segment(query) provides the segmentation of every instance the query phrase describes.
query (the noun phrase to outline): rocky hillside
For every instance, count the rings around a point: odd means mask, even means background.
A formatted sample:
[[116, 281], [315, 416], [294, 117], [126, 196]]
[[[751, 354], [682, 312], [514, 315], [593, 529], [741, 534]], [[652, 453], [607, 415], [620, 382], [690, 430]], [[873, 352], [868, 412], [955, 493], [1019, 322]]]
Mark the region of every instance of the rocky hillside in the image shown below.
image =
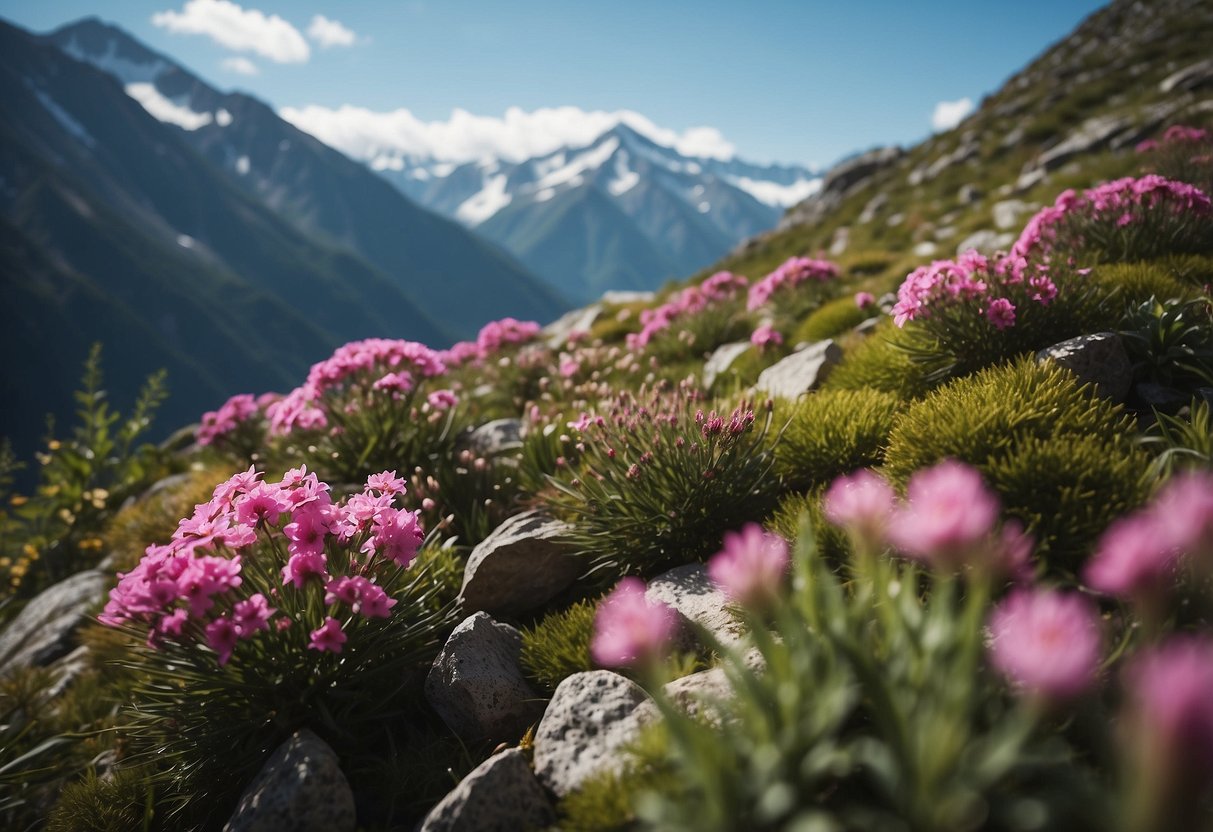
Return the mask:
[[[249, 389], [161, 445], [141, 445], [156, 396], [122, 416], [112, 410], [91, 364], [76, 422], [38, 450], [34, 488], [13, 487], [14, 457], [0, 450], [0, 826], [25, 829], [525, 830], [602, 832], [872, 830], [876, 832], [1183, 832], [1213, 828], [1213, 132], [1203, 6], [1113, 3], [1010, 83], [965, 124], [916, 148], [859, 156], [832, 171], [823, 193], [730, 260], [754, 278], [723, 270], [655, 295], [610, 295], [547, 326], [504, 318], [445, 350], [407, 339], [346, 342], [277, 395]], [[1102, 103], [1061, 105], [1106, 74], [1122, 80]], [[994, 232], [997, 254], [952, 248], [977, 231]], [[1067, 85], [1043, 81], [1093, 62]]]
[[1082, 23], [1075, 31], [1014, 76], [957, 127], [909, 149], [888, 146], [857, 154], [826, 173], [821, 191], [788, 211], [775, 231], [749, 239], [716, 266], [747, 274], [763, 274], [794, 253], [821, 252], [848, 262], [898, 262], [889, 275], [904, 274], [916, 260], [950, 256], [970, 246], [987, 251], [1008, 247], [1027, 216], [1069, 184], [1090, 182], [1089, 170], [1071, 177], [1080, 158], [1097, 167], [1099, 154], [1123, 152], [1165, 124], [1207, 122], [1213, 112], [1213, 6], [1200, 0], [1117, 0]]

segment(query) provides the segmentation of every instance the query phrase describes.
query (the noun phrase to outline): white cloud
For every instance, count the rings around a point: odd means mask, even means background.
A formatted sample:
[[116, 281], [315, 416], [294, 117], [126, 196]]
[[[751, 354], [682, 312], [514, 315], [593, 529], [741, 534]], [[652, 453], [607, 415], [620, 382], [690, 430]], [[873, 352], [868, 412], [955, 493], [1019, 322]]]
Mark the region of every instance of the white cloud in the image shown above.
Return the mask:
[[267, 15], [256, 9], [247, 9], [229, 0], [187, 0], [180, 12], [171, 10], [155, 13], [152, 17], [152, 24], [175, 33], [207, 35], [222, 45], [235, 51], [252, 52], [279, 63], [293, 63], [306, 62], [310, 56], [310, 49], [302, 34], [291, 24], [277, 15]]
[[222, 68], [230, 72], [241, 75], [250, 76], [255, 76], [259, 74], [259, 68], [253, 61], [241, 56], [233, 56], [224, 59], [221, 63]]
[[356, 40], [355, 33], [336, 20], [331, 20], [322, 15], [317, 14], [312, 19], [307, 31], [307, 36], [324, 48], [328, 48], [336, 46], [352, 46]]
[[622, 122], [654, 141], [689, 155], [731, 160], [736, 150], [714, 127], [696, 127], [680, 132], [660, 127], [635, 111], [587, 111], [571, 106], [543, 108], [528, 112], [516, 107], [509, 108], [502, 117], [478, 116], [457, 108], [446, 121], [423, 122], [405, 108], [383, 113], [349, 105], [334, 109], [309, 104], [300, 108], [284, 107], [279, 114], [304, 131], [355, 158], [390, 165], [385, 157], [408, 155], [456, 163], [492, 158], [516, 161], [547, 154], [565, 146], [584, 146]]
[[973, 112], [974, 104], [971, 98], [965, 97], [954, 101], [941, 101], [936, 104], [932, 115], [931, 122], [934, 131], [941, 132], [951, 130]]

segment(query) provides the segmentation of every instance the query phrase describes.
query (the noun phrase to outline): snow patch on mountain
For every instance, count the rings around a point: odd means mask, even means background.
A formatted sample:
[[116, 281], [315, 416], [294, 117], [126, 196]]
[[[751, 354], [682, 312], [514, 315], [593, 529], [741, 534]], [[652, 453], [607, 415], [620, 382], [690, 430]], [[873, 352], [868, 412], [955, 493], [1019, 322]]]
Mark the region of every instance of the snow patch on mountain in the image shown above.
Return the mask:
[[455, 212], [456, 217], [463, 222], [471, 226], [475, 226], [492, 216], [511, 202], [512, 196], [506, 192], [507, 177], [503, 175], [496, 175], [487, 180], [484, 188], [461, 204]]
[[176, 125], [188, 131], [200, 129], [215, 120], [214, 114], [207, 112], [196, 112], [189, 107], [187, 99], [170, 99], [158, 91], [153, 83], [140, 83], [127, 83], [125, 90], [129, 96], [139, 102], [153, 117], [162, 122]]
[[801, 179], [789, 184], [781, 184], [777, 182], [756, 180], [746, 176], [726, 176], [725, 180], [766, 204], [786, 208], [798, 203], [819, 191], [821, 187], [821, 178]]

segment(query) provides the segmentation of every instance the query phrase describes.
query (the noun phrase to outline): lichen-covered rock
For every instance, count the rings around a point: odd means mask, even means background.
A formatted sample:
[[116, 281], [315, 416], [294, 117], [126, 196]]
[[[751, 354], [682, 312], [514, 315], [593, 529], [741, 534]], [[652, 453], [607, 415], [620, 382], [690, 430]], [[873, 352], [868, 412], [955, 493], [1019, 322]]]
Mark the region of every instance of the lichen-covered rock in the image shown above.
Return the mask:
[[99, 570], [88, 570], [74, 575], [50, 587], [32, 599], [18, 615], [0, 633], [0, 676], [31, 666], [43, 666], [72, 651], [72, 635], [79, 626], [84, 623], [90, 610], [104, 599], [105, 577]]
[[559, 797], [563, 797], [578, 787], [589, 777], [600, 772], [621, 769], [624, 759], [620, 747], [635, 738], [651, 713], [637, 713], [638, 706], [649, 700], [647, 694], [630, 680], [605, 669], [574, 674], [559, 685], [535, 733], [534, 758], [535, 773], [543, 785]]
[[459, 445], [482, 457], [492, 457], [511, 450], [516, 450], [522, 447], [522, 420], [511, 418], [504, 418], [491, 421], [477, 427], [461, 438]]
[[[685, 621], [694, 623], [709, 631], [718, 640], [726, 644], [735, 643], [740, 626], [726, 606], [728, 602], [727, 596], [712, 582], [703, 564], [695, 563], [675, 568], [653, 579], [646, 588], [646, 599], [651, 603], [661, 602], [672, 608]], [[682, 632], [693, 638], [693, 630], [689, 627], [683, 627]]]
[[515, 832], [519, 830], [542, 829], [554, 822], [555, 814], [546, 794], [528, 765], [523, 753], [515, 748], [493, 756], [479, 765], [453, 790], [431, 810], [417, 832]]
[[1123, 402], [1130, 391], [1133, 379], [1132, 363], [1119, 336], [1111, 331], [1074, 337], [1040, 351], [1037, 355], [1038, 362], [1051, 361], [1061, 365], [1075, 373], [1082, 382], [1094, 384], [1099, 395], [1114, 402]]
[[755, 386], [757, 391], [773, 397], [794, 399], [820, 385], [828, 373], [841, 359], [842, 351], [833, 340], [825, 340], [810, 345], [790, 355], [763, 371], [760, 375]]
[[565, 539], [569, 529], [567, 524], [551, 519], [537, 512], [527, 512], [507, 519], [473, 550], [466, 563], [460, 599], [464, 611], [484, 611], [495, 614], [516, 615], [539, 607], [569, 586], [580, 574], [584, 565], [570, 554]]
[[225, 832], [350, 832], [355, 829], [356, 817], [353, 795], [333, 750], [311, 731], [305, 729], [297, 732], [272, 754], [242, 796], [235, 812], [224, 828]]
[[469, 742], [518, 738], [538, 717], [543, 709], [541, 699], [527, 683], [518, 666], [521, 643], [520, 633], [513, 627], [496, 621], [483, 612], [477, 612], [457, 626], [436, 658], [426, 679], [425, 692], [427, 699], [453, 732]]
[[723, 373], [743, 354], [751, 348], [750, 341], [741, 341], [722, 345], [716, 349], [704, 364], [702, 376], [703, 385], [705, 389], [710, 388], [716, 379]]

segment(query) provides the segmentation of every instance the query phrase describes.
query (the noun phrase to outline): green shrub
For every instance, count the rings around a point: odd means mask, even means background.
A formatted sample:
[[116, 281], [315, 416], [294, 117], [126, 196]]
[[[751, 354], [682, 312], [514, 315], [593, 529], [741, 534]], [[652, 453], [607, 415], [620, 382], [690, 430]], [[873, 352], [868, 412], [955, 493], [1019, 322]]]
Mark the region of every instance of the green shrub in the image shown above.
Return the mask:
[[1186, 412], [1175, 415], [1157, 414], [1157, 420], [1139, 440], [1139, 445], [1156, 456], [1150, 468], [1157, 479], [1165, 479], [1178, 470], [1194, 468], [1213, 469], [1213, 413], [1208, 402], [1193, 400]]
[[525, 673], [541, 689], [550, 693], [567, 677], [576, 673], [594, 669], [589, 649], [597, 606], [595, 600], [581, 600], [565, 609], [549, 613], [533, 626], [522, 630], [521, 664]]
[[870, 308], [860, 309], [851, 294], [827, 302], [807, 316], [798, 326], [789, 340], [792, 343], [813, 342], [835, 337], [853, 328], [879, 311]]
[[1160, 267], [1164, 269], [1178, 280], [1199, 290], [1207, 290], [1213, 284], [1213, 256], [1208, 255], [1182, 254], [1170, 254], [1153, 261]]
[[1027, 357], [1011, 365], [991, 368], [952, 382], [912, 405], [897, 418], [889, 442], [884, 468], [895, 482], [905, 483], [913, 472], [950, 457], [976, 466], [999, 491], [1007, 514], [1035, 524], [1031, 530], [1041, 538], [1042, 550], [1051, 550], [1059, 565], [1071, 565], [1111, 520], [1146, 497], [1141, 479], [1149, 460], [1131, 449], [1132, 425], [1119, 408], [1096, 396], [1069, 371], [1051, 363], [1039, 364]]
[[922, 396], [932, 388], [925, 369], [911, 360], [904, 331], [896, 328], [891, 319], [880, 323], [871, 334], [844, 354], [843, 359], [833, 370], [824, 384], [823, 389], [852, 390], [870, 389], [892, 393], [903, 399], [912, 399]]
[[1100, 265], [1092, 271], [1091, 276], [1110, 297], [1113, 302], [1122, 306], [1126, 304], [1138, 305], [1152, 298], [1171, 299], [1184, 299], [1193, 296], [1193, 289], [1179, 279], [1159, 262], [1146, 263], [1121, 263]]
[[800, 490], [827, 485], [837, 476], [880, 464], [883, 460], [884, 448], [895, 417], [901, 408], [900, 399], [894, 394], [877, 390], [825, 390], [801, 398], [793, 407], [790, 420], [775, 448], [776, 470], [788, 486]]
[[1193, 392], [1200, 387], [1213, 385], [1213, 319], [1210, 302], [1206, 297], [1184, 302], [1176, 300], [1160, 301], [1151, 298], [1135, 308], [1124, 318], [1122, 335], [1128, 352], [1134, 364], [1135, 380], [1152, 382], [1183, 392]]
[[1011, 453], [990, 459], [982, 468], [986, 480], [1004, 497], [1006, 514], [1019, 518], [1038, 540], [1037, 550], [1056, 566], [1078, 566], [1109, 522], [1142, 504], [1149, 494], [1148, 477], [1149, 459], [1146, 454], [1124, 443], [1093, 435], [1074, 435], [1022, 441]]
[[117, 771], [104, 778], [91, 771], [81, 780], [68, 785], [63, 791], [48, 819], [46, 829], [50, 832], [133, 832], [166, 828], [155, 815], [156, 792], [150, 781], [147, 770], [136, 768]]
[[605, 584], [628, 574], [647, 575], [708, 556], [718, 548], [723, 532], [765, 515], [777, 497], [777, 481], [771, 474], [773, 459], [768, 434], [773, 414], [743, 401], [731, 410], [703, 412], [711, 406], [691, 386], [660, 384], [650, 391], [642, 387], [638, 394], [623, 393], [585, 414], [569, 431], [581, 452], [577, 463], [569, 462], [549, 482], [551, 488], [539, 495], [555, 515], [573, 524], [569, 542], [585, 563], [586, 574]]
[[825, 489], [821, 488], [807, 493], [794, 492], [785, 495], [765, 524], [766, 529], [791, 543], [795, 542], [803, 527], [803, 523], [807, 520], [818, 551], [832, 563], [843, 563], [850, 556], [850, 544], [846, 533], [838, 527], [826, 522], [822, 506], [822, 499]]

